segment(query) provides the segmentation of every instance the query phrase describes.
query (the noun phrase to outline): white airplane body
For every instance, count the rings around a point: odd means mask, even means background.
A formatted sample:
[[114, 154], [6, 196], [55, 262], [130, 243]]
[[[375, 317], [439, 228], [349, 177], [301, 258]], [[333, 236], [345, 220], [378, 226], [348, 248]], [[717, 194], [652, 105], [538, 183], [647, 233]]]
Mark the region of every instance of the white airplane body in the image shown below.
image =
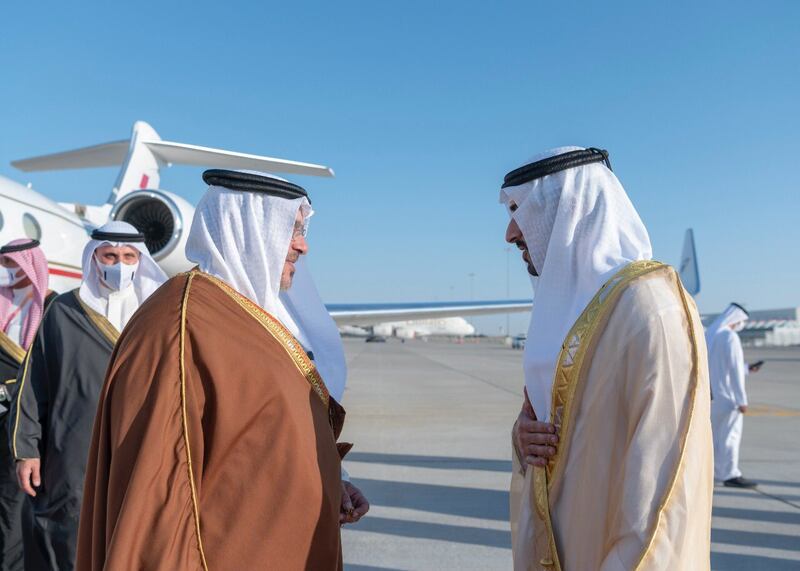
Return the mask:
[[[181, 164], [218, 168], [247, 169], [279, 173], [332, 177], [333, 170], [325, 166], [167, 141], [163, 141], [149, 124], [139, 121], [134, 124], [130, 140], [118, 141], [12, 162], [13, 166], [27, 172], [120, 166], [120, 172], [106, 203], [98, 205], [57, 203], [29, 187], [0, 176], [0, 244], [19, 238], [38, 239], [48, 261], [51, 289], [61, 293], [78, 287], [81, 281], [82, 252], [92, 230], [110, 220], [122, 220], [130, 223], [145, 235], [148, 250], [169, 276], [191, 268], [183, 252], [195, 207], [180, 196], [159, 188], [161, 168]], [[385, 304], [351, 304], [329, 305], [329, 311], [338, 325], [371, 326], [387, 323], [404, 336], [446, 330], [456, 332], [443, 334], [468, 335], [475, 331], [465, 320], [451, 319], [458, 316], [527, 311], [531, 306], [531, 300], [506, 301]], [[418, 323], [417, 320], [435, 318], [429, 323]]]
[[81, 261], [82, 247], [77, 246], [86, 243], [88, 230], [84, 222], [76, 215], [49, 199], [27, 187], [0, 175], [0, 244], [4, 244], [14, 239], [21, 238], [38, 239], [47, 257], [50, 276], [50, 287], [57, 291], [65, 291], [77, 287], [81, 281]]
[[373, 326], [373, 332], [378, 335], [389, 336], [395, 336], [402, 339], [422, 338], [432, 336], [464, 337], [475, 334], [475, 327], [459, 316], [443, 318], [382, 323]]

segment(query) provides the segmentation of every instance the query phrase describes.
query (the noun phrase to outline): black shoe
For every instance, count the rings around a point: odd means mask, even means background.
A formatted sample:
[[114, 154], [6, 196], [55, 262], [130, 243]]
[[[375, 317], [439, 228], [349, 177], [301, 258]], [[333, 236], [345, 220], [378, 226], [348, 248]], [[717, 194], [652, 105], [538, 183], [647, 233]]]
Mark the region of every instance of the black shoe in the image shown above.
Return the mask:
[[729, 487], [751, 489], [757, 487], [758, 484], [754, 481], [750, 480], [740, 476], [740, 477], [733, 478], [723, 481], [724, 486]]

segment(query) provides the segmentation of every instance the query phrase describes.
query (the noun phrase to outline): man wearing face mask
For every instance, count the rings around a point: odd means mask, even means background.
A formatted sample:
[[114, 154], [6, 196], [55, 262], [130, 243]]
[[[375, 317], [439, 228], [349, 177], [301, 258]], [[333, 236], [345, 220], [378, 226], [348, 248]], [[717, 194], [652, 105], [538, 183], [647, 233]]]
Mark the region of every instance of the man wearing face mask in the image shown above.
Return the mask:
[[535, 296], [524, 358], [526, 397], [513, 431], [514, 466], [511, 495], [513, 549], [515, 570], [707, 570], [710, 566], [710, 526], [713, 483], [707, 363], [700, 315], [673, 268], [653, 260], [648, 232], [611, 168], [607, 151], [571, 147], [552, 150], [506, 175], [499, 197], [511, 216], [505, 239], [519, 247], [534, 284]]
[[48, 268], [45, 256], [36, 240], [21, 239], [10, 242], [0, 249], [0, 571], [23, 571], [23, 535], [22, 514], [25, 496], [17, 484], [15, 465], [9, 446], [8, 418], [7, 413], [12, 405], [19, 368], [35, 335], [45, 309], [55, 296], [52, 292], [48, 293]]
[[337, 441], [345, 416], [339, 403], [345, 389], [346, 367], [339, 332], [319, 297], [305, 261], [308, 220], [313, 213], [306, 191], [293, 183], [260, 173], [212, 170], [202, 175], [209, 187], [197, 208], [186, 246], [186, 257], [198, 265], [193, 271], [172, 278], [138, 312], [119, 341], [100, 400], [87, 473], [78, 551], [78, 570], [126, 569], [134, 560], [138, 569], [327, 571], [342, 570], [340, 524], [357, 521], [369, 508], [358, 488], [341, 479], [341, 459], [350, 447]]
[[83, 280], [79, 289], [58, 296], [50, 306], [34, 339], [24, 363], [17, 383], [18, 394], [10, 413], [11, 444], [20, 488], [30, 496], [33, 523], [24, 540], [26, 569], [67, 571], [74, 568], [75, 553], [84, 475], [94, 418], [106, 368], [120, 332], [137, 309], [165, 280], [166, 276], [150, 256], [144, 244], [144, 237], [132, 226], [123, 222], [111, 222], [95, 230], [83, 253]]
[[706, 340], [708, 348], [712, 399], [711, 406], [711, 414], [714, 442], [714, 457], [715, 479], [723, 482], [725, 486], [741, 488], [755, 488], [757, 483], [743, 477], [738, 465], [739, 451], [742, 435], [743, 417], [747, 411], [748, 401], [745, 389], [745, 378], [748, 372], [757, 372], [761, 364], [746, 365], [739, 334], [750, 315], [740, 304], [732, 303], [711, 323], [706, 332]]

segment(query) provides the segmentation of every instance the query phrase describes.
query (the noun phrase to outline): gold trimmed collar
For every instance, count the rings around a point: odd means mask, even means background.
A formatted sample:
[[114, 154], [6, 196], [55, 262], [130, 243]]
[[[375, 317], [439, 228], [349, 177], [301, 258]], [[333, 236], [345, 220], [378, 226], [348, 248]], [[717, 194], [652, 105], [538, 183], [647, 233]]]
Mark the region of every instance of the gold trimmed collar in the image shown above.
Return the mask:
[[21, 364], [25, 357], [26, 351], [19, 345], [9, 338], [7, 334], [1, 331], [0, 332], [0, 348], [4, 351], [19, 364]]
[[564, 340], [557, 363], [552, 389], [551, 410], [551, 420], [557, 427], [560, 443], [555, 456], [550, 459], [547, 465], [548, 489], [552, 487], [553, 483], [563, 469], [564, 459], [569, 448], [575, 394], [579, 380], [585, 355], [598, 326], [603, 320], [608, 311], [613, 308], [619, 295], [631, 281], [659, 269], [668, 267], [661, 263], [650, 259], [629, 263], [603, 285], [575, 322]]
[[189, 273], [206, 279], [217, 286], [257, 321], [278, 341], [292, 359], [295, 365], [312, 387], [315, 392], [327, 407], [330, 399], [328, 390], [318, 371], [300, 343], [284, 325], [260, 306], [248, 298], [242, 295], [221, 279], [195, 268]]
[[79, 289], [71, 291], [79, 303], [81, 308], [95, 327], [113, 346], [115, 346], [121, 333], [109, 322], [107, 318], [88, 306], [81, 298], [79, 294]]

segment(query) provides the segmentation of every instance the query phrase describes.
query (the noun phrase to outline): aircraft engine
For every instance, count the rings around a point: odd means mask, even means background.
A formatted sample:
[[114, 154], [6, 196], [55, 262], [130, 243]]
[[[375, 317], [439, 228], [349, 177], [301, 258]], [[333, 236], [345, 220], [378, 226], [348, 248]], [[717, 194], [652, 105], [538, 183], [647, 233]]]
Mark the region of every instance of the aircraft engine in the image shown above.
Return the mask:
[[194, 207], [184, 199], [166, 191], [154, 189], [145, 189], [129, 193], [118, 201], [111, 212], [111, 219], [128, 222], [144, 234], [147, 247], [153, 257], [167, 274], [171, 276], [191, 268], [192, 264], [185, 257], [184, 249], [194, 213]]

